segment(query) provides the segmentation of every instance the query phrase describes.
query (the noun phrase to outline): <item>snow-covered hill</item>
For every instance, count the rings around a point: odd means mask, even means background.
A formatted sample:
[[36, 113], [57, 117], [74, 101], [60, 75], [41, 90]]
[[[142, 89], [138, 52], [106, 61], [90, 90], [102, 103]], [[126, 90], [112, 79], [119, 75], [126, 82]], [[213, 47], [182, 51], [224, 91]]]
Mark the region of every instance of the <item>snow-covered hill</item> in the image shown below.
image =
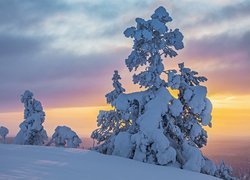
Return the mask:
[[216, 179], [214, 177], [170, 167], [165, 167], [148, 164], [132, 160], [114, 156], [109, 156], [86, 150], [78, 149], [63, 148], [17, 145], [12, 145], [0, 144], [0, 180], [19, 179], [51, 179], [55, 180], [58, 179], [62, 180], [65, 179], [102, 180], [157, 180], [164, 180], [168, 179], [173, 180], [181, 180], [185, 179], [196, 180], [208, 180]]

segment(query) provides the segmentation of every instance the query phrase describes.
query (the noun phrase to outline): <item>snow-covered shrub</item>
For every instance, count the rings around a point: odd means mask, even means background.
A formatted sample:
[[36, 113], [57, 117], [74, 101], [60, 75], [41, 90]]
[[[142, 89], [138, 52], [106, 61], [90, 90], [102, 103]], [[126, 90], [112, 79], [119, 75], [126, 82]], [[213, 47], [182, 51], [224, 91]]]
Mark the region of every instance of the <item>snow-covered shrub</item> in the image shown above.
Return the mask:
[[241, 173], [240, 172], [238, 179], [239, 180], [249, 180], [250, 178], [250, 171], [247, 172]]
[[48, 139], [47, 134], [45, 130], [42, 125], [45, 119], [45, 113], [42, 106], [40, 102], [33, 98], [33, 93], [27, 90], [26, 90], [22, 96], [21, 97], [21, 101], [24, 105], [24, 121], [19, 125], [20, 129], [14, 140], [15, 145], [16, 144], [35, 145], [43, 145], [46, 140]]
[[2, 126], [0, 126], [0, 135], [2, 138], [2, 142], [5, 143], [6, 143], [6, 137], [9, 132], [9, 131], [6, 127]]
[[47, 144], [49, 145], [53, 143], [56, 145], [54, 146], [61, 147], [76, 148], [80, 146], [80, 143], [82, 143], [81, 139], [78, 136], [74, 131], [70, 128], [66, 126], [58, 126], [55, 130], [54, 135], [53, 133], [51, 141]]
[[232, 176], [232, 168], [231, 166], [227, 166], [224, 162], [225, 161], [221, 161], [221, 163], [219, 164], [215, 173], [215, 176], [223, 179], [230, 180], [236, 180], [236, 178]]
[[[205, 77], [199, 76], [197, 72], [185, 67], [183, 62], [179, 64], [179, 72], [176, 70], [164, 70], [163, 57], [169, 57], [171, 58], [177, 55], [177, 50], [184, 48], [183, 41], [183, 36], [179, 29], [169, 29], [167, 25], [172, 19], [164, 7], [158, 7], [148, 21], [140, 18], [136, 18], [136, 26], [126, 29], [124, 33], [126, 37], [133, 38], [134, 43], [132, 52], [125, 61], [129, 71], [137, 71], [138, 67], [145, 68], [145, 70], [133, 76], [133, 82], [139, 85], [145, 89], [144, 91], [129, 93], [126, 94], [124, 89], [119, 81], [121, 79], [116, 70], [112, 79], [114, 90], [106, 95], [107, 101], [114, 109], [110, 111], [100, 111], [97, 120], [97, 124], [99, 128], [94, 131], [91, 136], [93, 139], [97, 140], [98, 144], [94, 149], [105, 154], [111, 154], [129, 158], [144, 162], [160, 165], [168, 165], [178, 167], [196, 172], [200, 172], [215, 176], [217, 173], [219, 177], [227, 179], [232, 176], [226, 177], [221, 173], [211, 160], [207, 159], [199, 149], [207, 144], [207, 133], [203, 127], [212, 125], [211, 120], [212, 105], [207, 96], [207, 88], [199, 84], [207, 80]], [[178, 99], [171, 95], [169, 88], [178, 90]], [[162, 79], [162, 73], [169, 75], [167, 80]]]

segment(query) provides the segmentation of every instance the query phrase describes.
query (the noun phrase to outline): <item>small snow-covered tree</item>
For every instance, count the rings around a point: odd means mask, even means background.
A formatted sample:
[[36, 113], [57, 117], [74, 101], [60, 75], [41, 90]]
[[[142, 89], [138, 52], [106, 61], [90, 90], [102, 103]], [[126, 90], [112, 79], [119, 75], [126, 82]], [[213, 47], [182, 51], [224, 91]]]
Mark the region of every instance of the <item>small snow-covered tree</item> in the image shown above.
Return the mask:
[[113, 104], [112, 103], [121, 93], [125, 92], [125, 89], [124, 89], [119, 81], [121, 79], [120, 75], [119, 75], [117, 70], [115, 70], [113, 76], [112, 81], [113, 79], [113, 84], [114, 90], [107, 94], [106, 95], [107, 103]]
[[215, 176], [223, 179], [230, 180], [236, 180], [236, 178], [232, 176], [233, 171], [231, 166], [226, 165], [224, 161], [220, 161], [222, 162], [219, 164], [215, 173]]
[[[148, 21], [140, 18], [136, 18], [136, 26], [129, 28], [124, 31], [125, 36], [132, 38], [134, 43], [132, 52], [125, 61], [129, 71], [137, 71], [138, 67], [145, 68], [142, 72], [133, 75], [133, 82], [145, 88], [147, 90], [126, 94], [119, 81], [121, 79], [116, 70], [113, 79], [113, 84], [114, 90], [106, 95], [107, 101], [114, 109], [110, 111], [100, 111], [97, 121], [98, 128], [92, 133], [91, 137], [98, 141], [98, 145], [94, 149], [102, 153], [116, 155], [158, 165], [169, 165], [193, 171], [207, 174], [227, 179], [231, 178], [230, 172], [228, 177], [222, 175], [214, 163], [202, 154], [200, 148], [206, 145], [207, 141], [207, 133], [203, 126], [212, 126], [211, 119], [212, 105], [207, 97], [207, 88], [200, 84], [207, 80], [205, 77], [199, 76], [197, 72], [185, 67], [183, 62], [179, 64], [179, 73], [175, 70], [165, 70], [163, 62], [164, 58], [169, 57], [171, 58], [177, 55], [176, 51], [184, 48], [183, 42], [183, 36], [179, 29], [169, 29], [167, 25], [172, 20], [165, 8], [159, 6]], [[169, 88], [178, 90], [178, 99], [171, 95]], [[162, 73], [166, 73], [168, 77], [167, 81], [163, 79]]]
[[48, 139], [47, 134], [45, 130], [42, 125], [45, 119], [45, 113], [42, 106], [40, 102], [33, 98], [33, 93], [27, 90], [26, 90], [22, 96], [21, 97], [21, 101], [24, 105], [24, 120], [20, 125], [20, 130], [16, 136], [14, 140], [15, 145], [16, 144], [35, 145], [43, 145], [46, 139], [47, 140]]
[[2, 138], [2, 142], [5, 143], [6, 143], [6, 137], [9, 132], [9, 131], [6, 127], [2, 126], [0, 128], [0, 135]]
[[75, 132], [70, 128], [66, 126], [58, 126], [55, 130], [54, 135], [53, 133], [51, 141], [47, 144], [49, 145], [53, 143], [56, 145], [54, 146], [61, 147], [75, 148], [79, 147], [82, 142], [81, 140]]

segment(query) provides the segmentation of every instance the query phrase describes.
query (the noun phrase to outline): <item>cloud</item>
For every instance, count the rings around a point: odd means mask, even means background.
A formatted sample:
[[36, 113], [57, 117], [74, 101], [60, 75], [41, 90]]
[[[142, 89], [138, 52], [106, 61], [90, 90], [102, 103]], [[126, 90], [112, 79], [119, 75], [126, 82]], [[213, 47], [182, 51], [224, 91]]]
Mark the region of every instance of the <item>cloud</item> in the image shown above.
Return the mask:
[[[58, 50], [59, 49], [50, 49], [46, 47], [46, 42], [35, 38], [34, 39], [30, 38], [6, 36], [0, 37], [0, 47], [2, 46], [0, 57], [0, 97], [1, 101], [0, 106], [1, 111], [7, 111], [18, 107], [19, 97], [24, 90], [31, 89], [34, 93], [43, 98], [47, 101], [50, 107], [67, 105], [66, 104], [74, 106], [94, 105], [94, 103], [103, 103], [104, 99], [98, 101], [96, 98], [99, 93], [102, 97], [106, 93], [107, 89], [111, 87], [111, 77], [114, 69], [120, 69], [123, 64], [124, 66], [124, 60], [129, 51], [126, 49], [114, 48], [108, 51], [100, 53], [93, 51], [93, 53], [82, 55], [75, 54], [71, 52]], [[87, 97], [80, 101], [79, 100], [79, 96], [83, 96]], [[91, 101], [91, 97], [96, 101]]]
[[19, 57], [25, 55], [30, 54], [34, 55], [37, 51], [42, 49], [42, 45], [43, 47], [45, 42], [43, 39], [37, 38], [32, 38], [23, 36], [19, 36], [7, 34], [2, 33], [1, 35], [0, 33], [0, 55], [2, 59], [2, 61], [7, 61], [3, 59], [7, 59], [10, 58], [13, 56]]
[[[250, 75], [247, 69], [249, 65], [249, 32], [243, 27], [244, 35], [237, 32], [235, 34], [227, 33], [225, 27], [220, 33], [211, 30], [207, 17], [226, 22], [236, 17], [240, 23], [248, 15], [247, 8], [249, 4], [244, 2], [241, 6], [233, 6], [229, 4], [217, 6], [213, 12], [216, 3], [206, 7], [201, 1], [181, 1], [183, 2], [145, 0], [145, 1], [122, 0], [116, 1], [89, 1], [49, 0], [39, 1], [25, 0], [21, 1], [13, 0], [0, 1], [0, 105], [0, 111], [11, 111], [21, 107], [18, 96], [26, 89], [31, 89], [39, 100], [49, 107], [100, 105], [105, 103], [104, 95], [112, 88], [111, 77], [114, 69], [122, 70], [126, 68], [124, 62], [131, 49], [126, 48], [132, 44], [132, 39], [126, 39], [122, 33], [126, 27], [135, 25], [134, 19], [138, 16], [148, 19], [156, 7], [163, 5], [167, 8], [174, 20], [172, 24], [184, 31], [190, 31], [189, 35], [184, 33], [186, 41], [184, 50], [180, 52], [180, 58], [193, 68], [197, 68], [209, 78], [213, 92], [227, 91], [245, 93], [250, 89], [244, 83]], [[194, 31], [203, 31], [199, 23], [211, 32], [208, 36], [198, 36]], [[123, 81], [131, 83], [132, 74], [124, 73]], [[223, 73], [232, 79], [237, 86], [233, 86], [229, 79], [223, 79]], [[225, 80], [227, 84], [222, 87]]]
[[[250, 13], [249, 8], [250, 10], [250, 2], [246, 0], [241, 1], [224, 2], [223, 5], [219, 5], [215, 2], [207, 2], [203, 1], [190, 3], [191, 7], [187, 5], [188, 10], [182, 13], [182, 19], [180, 17], [181, 27], [187, 31], [192, 31], [188, 33], [192, 36], [194, 34], [199, 35], [200, 33], [204, 33], [208, 34], [209, 33], [213, 34], [220, 33], [227, 31], [241, 31], [241, 27], [242, 28], [249, 26]], [[178, 15], [177, 13], [177, 17], [179, 17]]]
[[23, 0], [20, 2], [16, 0], [2, 0], [4, 1], [0, 1], [0, 19], [1, 27], [6, 26], [11, 30], [12, 30], [12, 28], [26, 29], [33, 27], [40, 23], [46, 18], [48, 18], [58, 13], [62, 13], [69, 10], [70, 9], [67, 5], [62, 3], [62, 2], [57, 0], [53, 1], [48, 0], [38, 1], [27, 0]]
[[186, 44], [186, 48], [184, 51], [190, 55], [197, 55], [201, 57], [199, 58], [215, 58], [228, 57], [232, 57], [234, 53], [235, 54], [241, 54], [246, 57], [244, 58], [249, 58], [250, 46], [250, 31], [248, 31], [243, 34], [229, 34], [225, 33], [217, 35], [209, 36], [205, 36], [199, 39], [195, 39], [189, 40]]
[[235, 94], [233, 93], [247, 94], [250, 92], [250, 88], [249, 84], [250, 80], [250, 73], [249, 69], [250, 65], [250, 31], [248, 31], [243, 34], [233, 34], [235, 35], [225, 33], [217, 35], [212, 36], [208, 36], [198, 39], [189, 40], [186, 44], [186, 47], [180, 53], [179, 61], [184, 60], [188, 66], [199, 71], [202, 74], [207, 76], [209, 80], [207, 84], [211, 87], [210, 90], [211, 93], [226, 93]]
[[238, 19], [244, 18], [248, 16], [250, 16], [250, 2], [246, 0], [244, 1], [242, 1], [235, 4], [225, 6], [219, 9], [215, 9], [212, 11], [211, 11], [204, 17], [200, 20], [200, 25], [209, 24], [215, 24], [219, 23], [223, 21], [235, 21]]
[[[89, 105], [95, 105], [104, 101], [103, 96], [111, 85], [110, 80], [114, 69], [120, 69], [124, 63], [124, 59], [128, 53], [128, 49], [118, 47], [108, 39], [101, 40], [97, 32], [100, 30], [92, 28], [106, 26], [104, 21], [98, 26], [99, 21], [93, 20], [99, 18], [108, 19], [115, 14], [110, 15], [101, 6], [90, 8], [92, 2], [80, 2], [69, 3], [65, 1], [35, 1], [25, 0], [21, 2], [11, 0], [0, 2], [0, 72], [0, 107], [1, 111], [11, 111], [18, 107], [20, 108], [19, 97], [24, 90], [29, 89], [33, 90], [35, 94], [48, 102], [49, 106], [64, 106], [66, 103], [68, 106]], [[96, 16], [89, 14], [90, 11], [94, 11]], [[89, 31], [93, 34], [91, 38], [88, 36]], [[82, 11], [84, 6], [86, 11]]]

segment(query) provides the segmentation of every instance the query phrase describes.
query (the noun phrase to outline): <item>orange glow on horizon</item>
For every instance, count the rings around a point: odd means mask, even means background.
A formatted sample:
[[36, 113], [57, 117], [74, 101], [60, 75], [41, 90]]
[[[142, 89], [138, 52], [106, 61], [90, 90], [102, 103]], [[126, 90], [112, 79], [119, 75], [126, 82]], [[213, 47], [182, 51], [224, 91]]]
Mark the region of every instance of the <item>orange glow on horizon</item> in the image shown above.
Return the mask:
[[[82, 107], [62, 108], [58, 108], [44, 109], [45, 113], [46, 113], [46, 117], [45, 121], [43, 125], [46, 130], [49, 137], [51, 137], [53, 133], [55, 128], [58, 126], [63, 126], [63, 125], [71, 127], [77, 134], [83, 137], [89, 137], [91, 132], [97, 127], [96, 124], [96, 118], [98, 114], [99, 110], [108, 110], [112, 108], [109, 106], [101, 106], [93, 107], [95, 106], [91, 107]], [[10, 132], [9, 136], [15, 136], [19, 130], [19, 125], [23, 120], [23, 112], [11, 112], [9, 113], [0, 113], [0, 118], [2, 125], [3, 125], [9, 128]]]
[[[211, 96], [210, 98], [214, 106], [212, 116], [213, 114], [213, 121], [212, 119], [213, 127], [211, 128], [205, 128], [208, 132], [209, 139], [217, 139], [233, 137], [250, 137], [250, 113], [249, 115], [250, 108], [250, 96], [234, 96], [230, 97], [220, 96]], [[52, 136], [55, 128], [60, 125], [65, 125], [71, 127], [75, 131], [82, 137], [89, 137], [92, 131], [97, 128], [96, 123], [96, 118], [98, 114], [99, 110], [109, 110], [112, 108], [109, 106], [98, 106], [94, 107], [83, 107], [61, 108], [55, 108], [45, 109], [46, 115], [46, 119], [44, 123], [44, 126], [48, 134], [48, 136]], [[10, 136], [15, 136], [19, 129], [19, 125], [23, 118], [23, 112], [11, 112], [9, 113], [0, 113], [1, 124], [9, 128], [10, 130]]]

